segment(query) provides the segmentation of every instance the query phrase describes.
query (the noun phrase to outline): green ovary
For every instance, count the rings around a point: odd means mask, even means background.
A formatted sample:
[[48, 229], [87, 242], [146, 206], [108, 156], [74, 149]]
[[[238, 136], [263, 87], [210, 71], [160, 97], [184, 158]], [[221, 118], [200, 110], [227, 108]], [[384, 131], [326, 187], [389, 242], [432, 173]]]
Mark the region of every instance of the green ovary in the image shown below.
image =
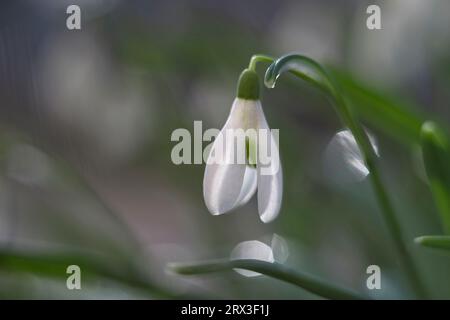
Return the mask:
[[255, 138], [247, 137], [246, 138], [246, 144], [245, 142], [246, 149], [246, 153], [247, 165], [248, 165], [253, 168], [256, 168], [257, 160], [257, 142]]

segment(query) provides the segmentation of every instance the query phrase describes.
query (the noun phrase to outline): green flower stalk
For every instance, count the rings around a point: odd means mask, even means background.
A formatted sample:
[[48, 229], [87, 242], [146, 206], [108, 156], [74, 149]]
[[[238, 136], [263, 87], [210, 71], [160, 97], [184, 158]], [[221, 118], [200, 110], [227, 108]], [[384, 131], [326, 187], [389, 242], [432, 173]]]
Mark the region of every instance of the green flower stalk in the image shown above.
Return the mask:
[[266, 71], [265, 80], [265, 85], [270, 88], [274, 87], [279, 76], [283, 73], [287, 71], [304, 80], [320, 90], [329, 98], [334, 105], [337, 113], [343, 122], [351, 131], [359, 147], [365, 163], [370, 173], [371, 182], [382, 212], [385, 221], [396, 246], [405, 271], [418, 297], [425, 297], [425, 290], [419, 278], [418, 272], [411, 256], [404, 242], [404, 237], [386, 189], [381, 179], [377, 164], [377, 157], [368, 137], [362, 127], [356, 120], [348, 107], [337, 86], [332, 79], [320, 65], [310, 58], [300, 55], [292, 54], [283, 56], [272, 63]]

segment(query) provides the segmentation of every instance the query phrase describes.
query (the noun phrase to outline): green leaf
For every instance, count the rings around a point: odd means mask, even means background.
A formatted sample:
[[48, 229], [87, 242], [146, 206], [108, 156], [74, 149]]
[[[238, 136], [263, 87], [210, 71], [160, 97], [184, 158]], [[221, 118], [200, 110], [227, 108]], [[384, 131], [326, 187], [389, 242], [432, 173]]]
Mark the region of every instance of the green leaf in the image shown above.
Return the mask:
[[398, 141], [410, 145], [415, 145], [419, 140], [421, 124], [425, 121], [425, 117], [417, 110], [420, 108], [410, 101], [390, 96], [384, 92], [380, 92], [363, 83], [359, 80], [357, 80], [344, 71], [333, 68], [331, 74], [342, 90], [352, 109], [360, 118], [378, 128]]
[[235, 268], [244, 269], [256, 272], [290, 283], [319, 296], [329, 299], [349, 300], [354, 299], [369, 299], [350, 290], [339, 287], [307, 274], [298, 272], [278, 263], [271, 263], [257, 260], [245, 259], [241, 260], [216, 260], [194, 263], [190, 264], [174, 263], [168, 265], [168, 269], [178, 274], [189, 275], [202, 274], [230, 270]]
[[450, 251], [450, 236], [423, 236], [415, 238], [415, 243], [419, 244], [426, 247], [445, 250]]
[[440, 214], [444, 229], [446, 234], [450, 234], [450, 161], [449, 144], [445, 135], [436, 123], [429, 121], [424, 123], [421, 129], [421, 144], [423, 160], [430, 185], [430, 188]]

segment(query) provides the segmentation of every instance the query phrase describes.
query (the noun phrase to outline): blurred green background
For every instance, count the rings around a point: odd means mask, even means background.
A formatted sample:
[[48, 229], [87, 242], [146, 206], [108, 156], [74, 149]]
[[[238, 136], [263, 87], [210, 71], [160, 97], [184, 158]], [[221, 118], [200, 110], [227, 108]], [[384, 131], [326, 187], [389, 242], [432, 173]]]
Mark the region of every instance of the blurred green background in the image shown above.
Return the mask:
[[[435, 120], [446, 130], [450, 117], [450, 37], [450, 2], [444, 0], [342, 1], [124, 1], [114, 0], [78, 1], [24, 1], [2, 1], [0, 13], [0, 298], [186, 298], [311, 299], [317, 296], [268, 277], [247, 278], [233, 272], [191, 277], [176, 276], [165, 271], [165, 263], [227, 257], [238, 242], [255, 239], [268, 243], [274, 233], [284, 238], [290, 252], [286, 265], [377, 298], [409, 298], [413, 297], [367, 179], [358, 181], [340, 176], [342, 168], [329, 166], [324, 152], [335, 133], [344, 129], [323, 95], [292, 76], [283, 77], [274, 90], [263, 89], [262, 104], [270, 126], [280, 129], [280, 147], [284, 176], [283, 206], [279, 217], [272, 224], [262, 224], [257, 214], [256, 200], [229, 214], [213, 217], [203, 204], [202, 185], [204, 165], [173, 165], [170, 156], [174, 143], [169, 138], [176, 127], [193, 131], [193, 120], [203, 120], [203, 129], [223, 127], [234, 97], [237, 78], [255, 52], [278, 56], [292, 51], [304, 54], [328, 66], [356, 114], [377, 141], [383, 174], [411, 250], [432, 298], [450, 298], [450, 255], [413, 244], [415, 236], [443, 233], [438, 213], [428, 186], [418, 143], [422, 121]], [[366, 268], [373, 263], [382, 269], [382, 291], [366, 290]], [[66, 289], [66, 267], [74, 263], [82, 268], [82, 290]], [[79, 4], [82, 15], [82, 30], [71, 31], [66, 29], [67, 5]], [[367, 5], [378, 4], [381, 8], [382, 30], [367, 30]], [[257, 66], [261, 76], [268, 65]]]

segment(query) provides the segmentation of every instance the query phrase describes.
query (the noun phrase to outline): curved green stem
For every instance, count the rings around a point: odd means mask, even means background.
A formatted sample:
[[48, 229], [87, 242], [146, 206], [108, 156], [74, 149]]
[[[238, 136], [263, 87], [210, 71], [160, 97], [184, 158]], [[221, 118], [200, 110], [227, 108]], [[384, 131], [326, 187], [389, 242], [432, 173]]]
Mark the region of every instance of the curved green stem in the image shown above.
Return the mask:
[[348, 300], [356, 300], [367, 299], [347, 289], [341, 288], [309, 275], [291, 269], [281, 264], [249, 259], [243, 260], [217, 260], [188, 264], [171, 263], [167, 267], [172, 271], [179, 274], [188, 275], [202, 274], [234, 269], [235, 268], [244, 269], [256, 272], [290, 283], [319, 296], [329, 299]]
[[256, 66], [258, 62], [264, 62], [271, 63], [275, 60], [271, 57], [266, 55], [256, 54], [251, 57], [249, 64], [248, 69], [255, 71], [256, 71]]
[[353, 135], [359, 147], [366, 165], [370, 173], [371, 181], [372, 185], [383, 214], [384, 219], [396, 246], [402, 262], [405, 271], [415, 291], [419, 297], [425, 297], [425, 290], [421, 282], [414, 262], [403, 240], [403, 235], [392, 204], [389, 198], [380, 176], [376, 163], [377, 157], [368, 137], [360, 124], [355, 119], [332, 79], [320, 65], [313, 60], [307, 57], [295, 54], [291, 54], [282, 57], [272, 63], [267, 70], [265, 77], [265, 83], [267, 87], [273, 88], [279, 76], [284, 72], [288, 71], [320, 89], [332, 102], [338, 114], [345, 126], [349, 128]]

